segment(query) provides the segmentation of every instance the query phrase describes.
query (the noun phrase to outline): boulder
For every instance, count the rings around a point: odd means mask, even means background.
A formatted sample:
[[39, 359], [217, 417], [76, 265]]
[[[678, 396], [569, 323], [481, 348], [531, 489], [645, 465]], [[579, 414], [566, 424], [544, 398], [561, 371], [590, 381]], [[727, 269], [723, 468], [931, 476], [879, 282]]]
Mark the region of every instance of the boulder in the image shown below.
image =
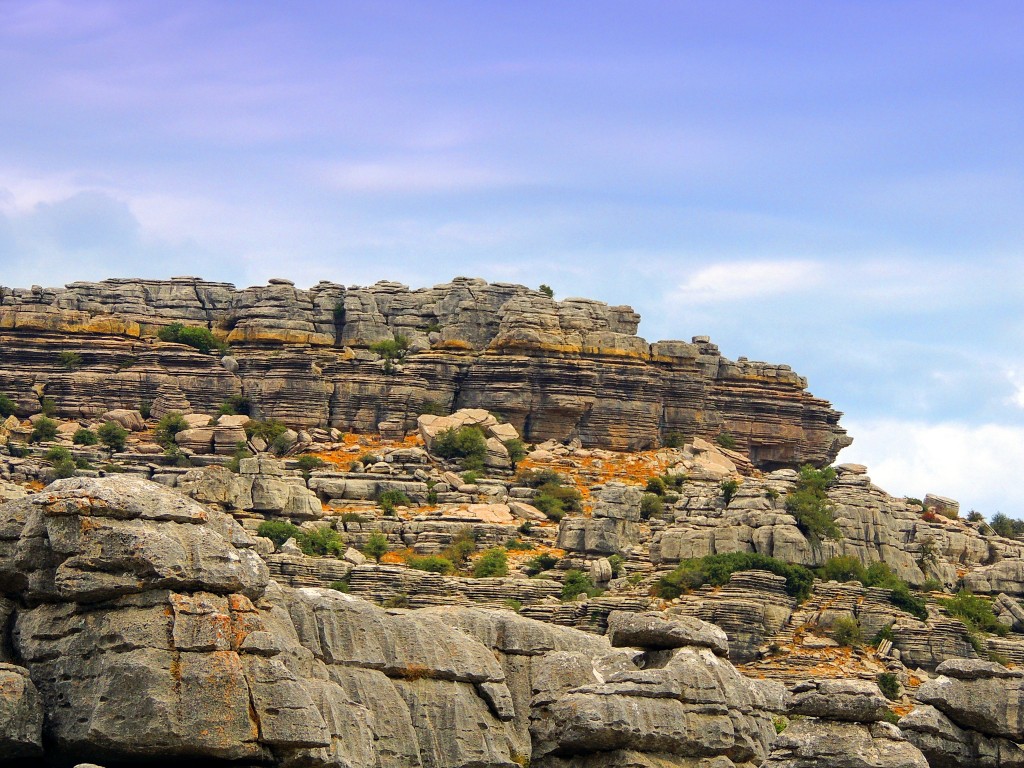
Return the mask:
[[115, 422], [125, 429], [134, 432], [141, 431], [146, 428], [145, 420], [141, 413], [137, 410], [119, 409], [113, 409], [102, 414], [99, 421], [106, 422]]
[[672, 649], [692, 646], [709, 648], [719, 656], [728, 656], [728, 642], [725, 632], [714, 625], [695, 618], [681, 616], [669, 617], [661, 613], [652, 612], [640, 614], [613, 610], [608, 617], [608, 635], [610, 643], [616, 647], [635, 647], [649, 649]]

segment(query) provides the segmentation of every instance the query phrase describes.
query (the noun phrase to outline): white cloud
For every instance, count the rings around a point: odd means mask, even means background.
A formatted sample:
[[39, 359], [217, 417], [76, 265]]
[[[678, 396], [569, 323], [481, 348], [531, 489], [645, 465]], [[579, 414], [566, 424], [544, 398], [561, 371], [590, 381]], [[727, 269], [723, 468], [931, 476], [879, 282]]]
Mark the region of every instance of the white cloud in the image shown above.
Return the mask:
[[320, 179], [330, 187], [346, 192], [367, 193], [414, 193], [476, 191], [482, 189], [512, 186], [526, 181], [513, 174], [490, 168], [461, 164], [457, 162], [410, 160], [355, 163], [341, 163], [329, 167], [320, 174]]
[[670, 299], [687, 304], [715, 304], [808, 291], [819, 285], [824, 280], [824, 271], [821, 265], [813, 261], [791, 260], [787, 261], [753, 261], [722, 263], [703, 268], [692, 275], [672, 293]]
[[855, 462], [867, 465], [872, 480], [892, 494], [921, 498], [929, 492], [960, 500], [962, 513], [974, 508], [988, 516], [1000, 511], [1015, 517], [1024, 517], [1024, 483], [1020, 482], [1019, 468], [1024, 465], [1024, 426], [997, 424], [968, 424], [957, 422], [928, 423], [919, 421], [887, 419], [858, 422], [844, 419], [844, 424], [856, 442], [840, 454], [839, 462]]

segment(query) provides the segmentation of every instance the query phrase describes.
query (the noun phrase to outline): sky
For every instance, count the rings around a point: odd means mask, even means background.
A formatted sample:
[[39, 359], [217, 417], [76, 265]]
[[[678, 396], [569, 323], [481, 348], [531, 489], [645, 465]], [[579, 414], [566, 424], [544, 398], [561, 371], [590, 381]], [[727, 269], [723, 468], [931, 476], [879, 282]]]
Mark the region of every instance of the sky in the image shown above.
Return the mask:
[[24, 287], [112, 277], [196, 275], [246, 286], [285, 276], [305, 288], [323, 279], [364, 286], [385, 278], [420, 288], [462, 275], [553, 287], [557, 297], [582, 296], [633, 306], [643, 317], [639, 332], [650, 341], [709, 334], [726, 356], [788, 363], [809, 379], [810, 392], [834, 402], [855, 442], [839, 459], [867, 464], [874, 481], [896, 495], [935, 493], [959, 499], [964, 509], [1024, 517], [1024, 315], [1024, 6], [1017, 0], [807, 0], [422, 2], [199, 2], [0, 0], [0, 285]]

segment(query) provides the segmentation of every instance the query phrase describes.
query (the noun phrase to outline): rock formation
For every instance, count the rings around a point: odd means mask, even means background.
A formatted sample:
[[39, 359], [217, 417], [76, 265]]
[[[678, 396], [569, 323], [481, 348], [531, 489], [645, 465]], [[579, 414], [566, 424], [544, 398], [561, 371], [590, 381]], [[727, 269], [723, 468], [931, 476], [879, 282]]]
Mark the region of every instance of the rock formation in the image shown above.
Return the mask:
[[[630, 308], [583, 299], [555, 300], [522, 286], [462, 278], [433, 288], [413, 290], [387, 281], [363, 289], [323, 282], [305, 291], [282, 279], [244, 290], [191, 277], [164, 281], [120, 279], [71, 284], [62, 289], [0, 289], [0, 390], [15, 399], [23, 416], [40, 411], [43, 397], [64, 417], [93, 417], [112, 409], [149, 405], [157, 415], [168, 410], [212, 412], [233, 394], [249, 397], [259, 415], [300, 427], [334, 427], [346, 431], [377, 432], [381, 424], [414, 430], [416, 416], [429, 409], [485, 408], [503, 414], [528, 441], [580, 439], [583, 444], [628, 450], [658, 445], [675, 433], [712, 438], [727, 432], [758, 466], [770, 468], [829, 463], [849, 440], [829, 404], [808, 394], [805, 381], [787, 366], [725, 359], [707, 338], [649, 344], [635, 335], [640, 318]], [[232, 346], [228, 357], [205, 354], [183, 344], [157, 342], [156, 331], [175, 322], [209, 329]], [[408, 341], [398, 360], [384, 359], [369, 346], [401, 337]]]

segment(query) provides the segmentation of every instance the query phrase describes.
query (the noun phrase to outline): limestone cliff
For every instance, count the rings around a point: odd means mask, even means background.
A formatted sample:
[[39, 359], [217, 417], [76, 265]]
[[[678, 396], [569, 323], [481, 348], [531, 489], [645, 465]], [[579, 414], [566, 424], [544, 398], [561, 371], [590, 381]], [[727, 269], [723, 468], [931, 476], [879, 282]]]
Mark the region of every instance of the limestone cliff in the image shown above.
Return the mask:
[[[178, 410], [213, 411], [231, 395], [246, 395], [263, 418], [277, 418], [293, 426], [332, 427], [347, 431], [376, 432], [382, 423], [397, 431], [414, 429], [416, 416], [429, 408], [483, 407], [503, 414], [529, 441], [578, 439], [584, 444], [628, 451], [660, 444], [672, 433], [713, 438], [726, 431], [762, 469], [829, 463], [850, 440], [838, 423], [840, 413], [806, 391], [806, 381], [784, 365], [727, 360], [706, 337], [650, 344], [635, 335], [640, 318], [631, 308], [572, 298], [556, 301], [522, 286], [464, 278], [417, 291], [389, 281], [362, 288], [324, 282], [303, 291], [283, 279], [243, 290], [194, 278], [175, 278], [164, 281], [120, 279], [71, 284], [62, 289], [0, 289], [0, 391], [16, 399], [22, 416], [37, 412], [48, 397], [62, 417], [91, 417], [114, 408], [137, 408], [141, 403], [169, 402]], [[206, 327], [231, 346], [226, 359], [155, 339], [157, 330], [174, 322]], [[398, 337], [409, 340], [408, 356], [393, 365], [368, 349], [374, 343]]]

